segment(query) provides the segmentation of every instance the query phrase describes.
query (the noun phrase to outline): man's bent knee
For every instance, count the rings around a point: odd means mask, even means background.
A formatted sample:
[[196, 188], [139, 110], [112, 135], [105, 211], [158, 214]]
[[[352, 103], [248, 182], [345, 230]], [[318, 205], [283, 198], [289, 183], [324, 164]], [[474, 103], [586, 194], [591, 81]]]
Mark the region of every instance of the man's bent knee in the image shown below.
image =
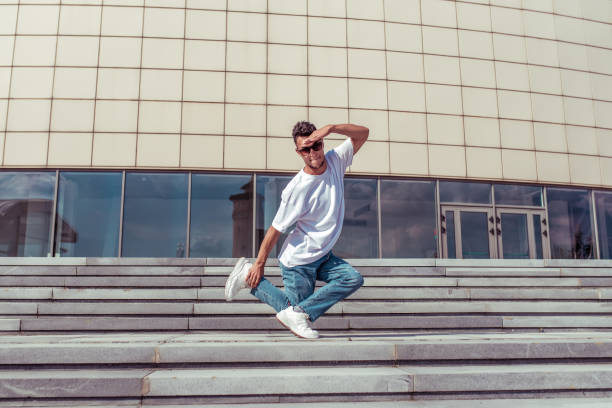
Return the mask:
[[363, 277], [359, 273], [355, 271], [348, 276], [347, 277], [345, 281], [346, 284], [356, 290], [360, 288], [363, 285], [364, 281]]

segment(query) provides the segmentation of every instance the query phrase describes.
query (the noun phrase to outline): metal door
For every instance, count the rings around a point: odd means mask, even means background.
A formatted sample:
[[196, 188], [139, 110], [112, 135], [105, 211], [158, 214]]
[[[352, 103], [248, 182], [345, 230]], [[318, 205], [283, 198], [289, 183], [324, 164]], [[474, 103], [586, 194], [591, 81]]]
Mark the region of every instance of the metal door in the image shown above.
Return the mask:
[[470, 259], [488, 259], [497, 257], [495, 241], [495, 220], [493, 216], [493, 210], [490, 208], [468, 207], [462, 206], [442, 206], [441, 211], [441, 226], [443, 250], [443, 255], [445, 258]]
[[497, 208], [496, 213], [496, 229], [499, 258], [508, 259], [539, 259], [550, 258], [550, 252], [547, 221], [546, 214], [544, 210], [511, 209]]

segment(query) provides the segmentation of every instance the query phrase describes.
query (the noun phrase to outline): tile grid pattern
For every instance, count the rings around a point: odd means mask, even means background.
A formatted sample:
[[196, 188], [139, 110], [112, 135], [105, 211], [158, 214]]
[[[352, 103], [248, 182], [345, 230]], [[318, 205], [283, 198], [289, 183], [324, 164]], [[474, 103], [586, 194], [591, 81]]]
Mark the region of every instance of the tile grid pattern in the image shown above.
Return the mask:
[[93, 133], [96, 127], [96, 115], [95, 115], [98, 97], [98, 85], [100, 66], [100, 54], [102, 33], [103, 9], [104, 8], [100, 7], [100, 22], [98, 44], [98, 50], [96, 72], [96, 76], [94, 94], [93, 108], [94, 114], [92, 122], [92, 147], [89, 156], [89, 162], [91, 166], [94, 161], [94, 157], [93, 153], [95, 149], [95, 138], [93, 137]]
[[[227, 65], [228, 59], [227, 48], [227, 44], [223, 47], [224, 51], [224, 64], [223, 68], [224, 72], [224, 79], [223, 102], [223, 120], [222, 147], [222, 165], [227, 162], [225, 156], [226, 152], [226, 148], [225, 150], [226, 142], [225, 137], [226, 133], [227, 107], [227, 88], [226, 86], [228, 82], [227, 73]], [[228, 18], [229, 12], [226, 1], [225, 14], [225, 39], [229, 38], [228, 37]]]
[[[431, 153], [430, 155], [431, 147], [429, 128], [429, 125], [425, 115], [425, 137], [427, 145], [425, 151], [425, 155], [427, 162], [427, 166], [423, 169], [428, 175], [432, 164], [430, 161]], [[422, 8], [419, 0], [419, 13], [418, 22], [422, 24]], [[422, 34], [422, 28], [420, 37], [421, 43], [421, 50], [425, 50], [424, 38]], [[423, 52], [421, 56], [421, 62], [424, 70], [425, 62], [425, 53]], [[427, 93], [424, 91], [424, 106], [427, 107], [428, 103]], [[423, 71], [423, 77], [422, 79], [425, 83], [425, 75]]]
[[[498, 134], [497, 140], [498, 146], [501, 146], [501, 136], [502, 132], [501, 125], [501, 121], [497, 120], [497, 126], [496, 126]], [[497, 88], [498, 82], [496, 69], [493, 69], [493, 77]], [[491, 22], [493, 21], [493, 16], [491, 7], [489, 9], [489, 17]], [[496, 107], [498, 112], [500, 112], [499, 101], [496, 97]], [[496, 59], [495, 48], [493, 48], [493, 56], [494, 62]], [[501, 158], [502, 166], [502, 175], [503, 173], [503, 157]], [[536, 169], [535, 179], [539, 179], [538, 178]], [[497, 152], [501, 155], [501, 151]], [[493, 29], [491, 24], [491, 31]]]
[[[467, 142], [465, 136], [465, 116], [461, 115], [461, 123], [463, 138], [463, 145], [467, 147], [463, 148], [465, 168], [463, 176], [468, 176], [470, 172], [469, 171], [467, 166], [468, 164], [468, 153]], [[464, 87], [462, 86], [460, 87], [461, 97], [460, 101], [461, 103], [461, 112], [465, 113], [464, 102]], [[459, 21], [457, 10], [457, 5], [455, 5], [455, 23], [458, 28], [460, 26]], [[459, 60], [460, 67], [459, 72], [459, 83], [462, 84], [464, 83], [462, 76], [461, 67], [461, 60]], [[459, 38], [459, 35], [457, 35], [457, 49], [459, 50], [461, 46]]]
[[[140, 41], [140, 50], [139, 57], [140, 61], [138, 71], [138, 96], [137, 100], [142, 101], [142, 71], [143, 65], [144, 43], [144, 33], [146, 21], [145, 20], [146, 15], [145, 14], [146, 7], [143, 3], [142, 14], [142, 23], [141, 27], [142, 29]], [[137, 104], [136, 119], [136, 124], [135, 122], [136, 130], [135, 157], [135, 165], [138, 166], [139, 148], [139, 143], [141, 138], [139, 137], [140, 129], [140, 118], [141, 112], [142, 102]], [[103, 1], [103, 7], [104, 5], [104, 0]]]
[[[386, 83], [389, 83], [389, 66], [388, 55], [386, 51], [384, 52], [385, 72], [385, 79]], [[387, 144], [386, 149], [387, 158], [388, 162], [388, 172], [391, 173], [391, 169], [390, 165], [391, 161], [391, 148], [390, 144]], [[387, 50], [387, 28], [385, 24], [383, 24], [384, 45], [384, 49]], [[387, 128], [386, 126], [387, 135], [391, 134], [389, 123], [390, 114], [388, 109], [386, 113], [387, 123]], [[387, 20], [389, 16], [388, 15], [385, 5], [385, 0], [383, 0], [383, 10], [384, 20]], [[389, 100], [389, 93], [387, 88], [386, 99], [387, 107], [391, 106], [390, 105]], [[382, 246], [380, 240], [381, 235], [379, 230], [379, 246], [381, 252], [382, 250]], [[379, 229], [380, 227], [380, 221], [379, 223]], [[380, 185], [377, 187], [380, 188]]]
[[[502, 131], [501, 125], [501, 121], [498, 121], [498, 127], [499, 135], [498, 133], [499, 141], [499, 145], [501, 145]], [[494, 78], [497, 89], [499, 86], [497, 69], [493, 69]], [[493, 55], [494, 64], [498, 63], [497, 62], [496, 48], [494, 46], [492, 51]], [[502, 110], [500, 109], [499, 96], [496, 100], [497, 111], [499, 112]], [[493, 11], [490, 7], [489, 11], [489, 15], [492, 23], [493, 21]], [[504, 158], [502, 154], [502, 172], [503, 174], [505, 169], [504, 162]], [[534, 166], [535, 179], [540, 179], [537, 175], [537, 168], [538, 167]], [[531, 134], [533, 134], [533, 123], [529, 124]], [[523, 24], [521, 20], [521, 31], [523, 31]], [[493, 32], [493, 24], [491, 24], [491, 28]], [[533, 156], [534, 161], [536, 156]], [[530, 113], [533, 115], [533, 112]], [[529, 160], [526, 161], [529, 162]]]
[[[553, 14], [541, 11], [530, 11], [525, 8], [516, 8], [517, 2], [505, 2], [515, 7], [496, 4], [490, 6], [448, 0], [422, 0], [421, 7], [424, 3], [426, 8], [454, 11], [454, 23], [457, 26], [449, 30], [454, 30], [457, 38], [457, 52], [451, 52], [450, 55], [455, 55], [462, 68], [463, 61], [486, 61], [496, 64], [501, 61], [507, 64], [518, 65], [524, 65], [527, 68], [528, 80], [528, 91], [526, 92], [528, 99], [523, 98], [523, 101], [529, 101], [529, 105], [531, 105], [529, 116], [531, 116], [531, 120], [529, 118], [515, 117], [500, 114], [500, 101], [502, 101], [505, 94], [512, 95], [511, 92], [517, 93], [518, 91], [508, 91], [508, 88], [500, 88], [497, 66], [492, 70], [494, 76], [494, 87], [492, 88], [470, 84], [469, 87], [464, 84], [465, 78], [463, 77], [462, 69], [458, 69], [459, 83], [453, 83], [442, 76], [442, 81], [439, 82], [428, 81], [427, 77], [437, 73], [433, 71], [425, 71], [425, 91], [423, 95], [424, 110], [396, 109], [390, 109], [390, 90], [385, 91], [386, 107], [352, 105], [350, 90], [354, 87], [358, 89], [358, 84], [365, 84], [365, 83], [380, 84], [380, 79], [385, 79], [385, 84], [390, 84], [388, 59], [391, 51], [388, 43], [388, 28], [390, 24], [398, 24], [407, 26], [415, 25], [418, 28], [419, 24], [410, 24], [410, 23], [389, 23], [387, 20], [390, 20], [386, 10], [389, 3], [394, 3], [389, 0], [381, 3], [384, 11], [382, 20], [371, 20], [362, 16], [350, 16], [351, 8], [348, 6], [351, 1], [344, 4], [345, 15], [343, 19], [345, 27], [346, 76], [344, 78], [347, 90], [347, 105], [345, 107], [340, 107], [341, 111], [346, 111], [347, 118], [356, 118], [358, 112], [369, 112], [368, 115], [380, 111], [386, 116], [385, 128], [387, 134], [385, 139], [378, 141], [374, 138], [371, 144], [383, 143], [388, 151], [387, 157], [389, 158], [381, 161], [377, 155], [371, 154], [364, 162], [372, 162], [372, 160], [383, 162], [380, 168], [356, 168], [352, 169], [359, 172], [366, 172], [385, 174], [390, 171], [395, 174], [438, 175], [438, 176], [463, 177], [466, 175], [453, 170], [446, 172], [443, 170], [438, 172], [432, 170], [436, 163], [443, 163], [448, 156], [439, 157], [435, 153], [433, 158], [431, 149], [438, 145], [449, 149], [463, 149], [464, 158], [459, 161], [464, 163], [469, 162], [467, 151], [468, 148], [480, 151], [492, 147], [487, 145], [470, 144], [467, 137], [467, 126], [465, 122], [467, 118], [484, 120], [491, 118], [497, 120], [497, 125], [500, 133], [502, 132], [502, 120], [508, 122], [525, 119], [531, 125], [531, 131], [535, 140], [531, 142], [533, 146], [530, 150], [528, 145], [520, 148], [501, 149], [502, 156], [501, 163], [498, 161], [497, 166], [503, 166], [502, 179], [523, 179], [528, 181], [572, 182], [577, 184], [611, 185], [609, 174], [610, 160], [608, 157], [612, 156], [608, 147], [612, 136], [610, 129], [612, 126], [604, 120], [612, 104], [607, 101], [611, 99], [607, 88], [599, 93], [604, 95], [604, 98], [598, 98], [598, 95], [591, 95], [590, 103], [593, 107], [594, 113], [592, 113], [593, 119], [590, 124], [579, 123], [579, 121], [569, 122], [566, 117], [568, 113], [567, 104], [570, 104], [570, 100], [565, 95], [571, 95], [575, 97], [571, 99], [589, 101], [587, 97], [568, 94], [564, 88], [562, 75], [558, 73], [560, 85], [555, 85], [559, 91], [556, 93], [546, 89], [534, 90], [534, 78], [538, 78], [537, 70], [541, 68], [556, 67], [553, 65], [539, 64], [538, 61], [531, 61], [529, 56], [529, 47], [526, 41], [549, 41], [546, 37], [506, 34], [490, 34], [496, 30], [491, 26], [489, 35], [493, 37], [496, 35], [509, 37], [513, 36], [524, 41], [525, 63], [522, 64], [514, 61], [497, 60], [495, 39], [492, 40], [492, 59], [481, 58], [477, 56], [462, 56], [462, 35], [466, 33], [482, 33], [478, 30], [465, 29], [465, 27], [460, 27], [460, 7], [489, 7], [489, 15], [493, 19], [494, 10], [506, 10], [521, 13], [521, 22], [541, 17], [540, 15], [553, 17]], [[51, 153], [52, 136], [57, 133], [70, 134], [70, 133], [83, 133], [72, 130], [61, 132], [62, 129], [54, 129], [52, 126], [54, 121], [53, 111], [56, 102], [71, 98], [60, 98], [55, 96], [55, 84], [58, 67], [57, 56], [60, 52], [60, 34], [63, 38], [72, 36], [61, 32], [62, 10], [64, 7], [100, 7], [100, 34], [103, 34], [103, 7], [120, 8], [115, 3], [118, 2], [106, 1], [105, 3], [92, 1], [88, 5], [72, 6], [65, 2], [61, 6], [54, 6], [50, 4], [35, 5], [36, 2], [27, 2], [28, 1], [14, 2], [16, 4], [15, 23], [11, 64], [9, 71], [9, 83], [6, 104], [6, 126], [11, 122], [11, 105], [16, 102], [29, 100], [43, 102], [46, 100], [42, 97], [13, 97], [12, 91], [15, 84], [13, 68], [17, 66], [19, 70], [29, 68], [32, 69], [37, 64], [31, 65], [15, 64], [15, 53], [18, 51], [17, 43], [20, 38], [37, 37], [36, 34], [19, 33], [21, 18], [19, 14], [20, 9], [29, 8], [54, 7], [57, 8], [56, 45], [55, 50], [52, 81], [51, 81], [51, 92], [48, 109], [49, 109], [49, 125], [45, 133], [48, 135], [46, 141], [48, 159], [44, 162], [19, 162], [22, 158], [18, 151], [16, 155], [15, 152], [24, 146], [15, 145], [15, 139], [30, 134], [33, 136], [40, 134], [40, 129], [8, 129], [12, 137], [11, 151], [7, 151], [7, 136], [4, 141], [4, 164], [8, 166], [39, 166], [39, 165], [60, 165], [61, 163], [53, 163], [51, 159]], [[425, 136], [430, 151], [427, 158], [430, 162], [426, 164], [424, 171], [417, 171], [417, 172], [394, 172], [390, 143], [404, 143], [403, 144], [412, 142], [410, 141], [393, 140], [393, 136], [391, 133], [391, 113], [410, 112], [413, 115], [425, 116]], [[350, 53], [355, 51], [369, 51], [374, 56], [376, 47], [372, 48], [355, 46], [354, 39], [349, 38], [350, 27], [366, 23], [378, 23], [383, 25], [384, 51], [384, 77], [376, 79], [351, 75]], [[306, 98], [307, 103], [303, 105], [295, 104], [271, 103], [270, 100], [269, 85], [269, 75], [266, 75], [272, 71], [270, 68], [270, 55], [268, 51], [271, 44], [273, 44], [270, 31], [270, 23], [274, 17], [287, 17], [293, 14], [282, 14], [283, 12], [270, 12], [272, 1], [267, 1], [264, 15], [266, 17], [266, 24], [265, 25], [267, 44], [266, 44], [266, 65], [268, 67], [267, 72], [264, 73], [265, 85], [264, 88], [264, 105], [263, 105], [265, 117], [264, 119], [264, 127], [269, 137], [263, 139], [264, 143], [262, 152], [265, 155], [269, 154], [270, 146], [269, 141], [279, 138], [282, 140], [279, 136], [270, 133], [270, 122], [277, 119], [269, 118], [271, 105], [281, 108], [288, 107], [305, 107], [305, 111], [310, 118], [313, 109], [326, 109], [333, 113], [332, 107], [322, 107], [311, 103], [311, 88], [307, 83], [305, 88], [307, 93]], [[140, 6], [120, 6], [125, 9], [138, 7], [142, 9], [142, 32], [140, 33], [140, 57], [141, 62], [138, 69], [140, 73], [138, 82], [139, 96], [136, 101], [130, 100], [137, 104], [136, 137], [139, 135], [153, 133], [149, 129], [141, 129], [141, 111], [144, 103], [171, 103], [177, 104], [176, 99], [146, 99], [140, 95], [144, 80], [142, 74], [143, 69], [152, 68], [144, 65], [145, 41], [150, 39], [161, 40], [166, 38], [162, 37], [145, 36], [145, 25], [147, 20], [147, 10], [165, 10], [161, 7], [147, 7], [152, 4], [142, 4]], [[464, 122], [461, 131], [462, 143], [457, 144], [444, 140], [433, 143], [430, 139], [433, 130], [429, 125], [444, 117], [458, 116]], [[465, 112], [466, 92], [475, 90], [491, 90], [496, 100], [497, 119], [494, 115], [478, 115], [478, 112]], [[445, 90], [445, 87], [449, 88], [459, 86], [460, 96], [461, 112], [444, 112], [444, 109], [430, 109], [430, 100], [433, 107], [435, 99], [428, 98], [428, 94], [433, 94], [435, 96], [435, 90]], [[535, 109], [535, 105], [541, 105], [540, 97], [542, 101], [552, 101], [548, 96], [555, 96], [556, 99], [561, 99], [560, 120], [547, 121], [540, 119], [536, 121], [534, 119], [538, 111]], [[574, 152], [570, 149], [570, 140], [567, 131], [573, 129], [573, 131], [584, 132], [584, 131], [591, 131], [590, 140], [592, 145], [595, 140], [595, 150], [590, 152]], [[419, 21], [424, 24], [421, 25], [421, 48], [415, 55], [421, 54], [423, 64], [426, 64], [426, 57], [448, 56], [443, 52], [436, 52], [435, 49], [424, 52], [426, 33], [433, 33], [437, 27], [435, 24], [425, 24], [427, 21], [422, 20], [426, 16], [431, 17], [431, 10], [429, 14], [420, 10]], [[513, 175], [513, 169], [506, 169], [506, 162], [512, 162], [512, 158], [525, 156], [526, 153], [536, 157], [535, 163], [531, 162], [534, 171], [526, 177]], [[261, 14], [261, 11], [241, 10], [237, 11], [229, 7], [229, 3], [238, 4], [239, 2], [222, 2], [226, 4], [224, 10], [226, 23], [224, 28], [226, 35], [224, 40], [216, 40], [228, 46], [230, 43], [253, 44], [249, 38], [235, 41], [229, 38], [227, 34], [229, 31], [228, 17], [230, 14]], [[94, 103], [93, 123], [95, 123], [98, 109], [96, 104], [98, 100], [112, 101], [113, 99], [98, 98], [100, 61], [102, 38], [98, 35], [98, 63], [96, 67], [96, 86], [93, 104]], [[221, 134], [222, 137], [232, 134], [226, 130], [228, 83], [227, 83], [228, 72], [233, 73], [227, 65], [227, 48], [225, 45], [226, 66], [223, 67], [223, 75], [227, 78], [224, 85], [224, 129]], [[600, 178], [592, 177], [593, 174], [581, 175], [579, 169], [585, 167], [583, 164], [587, 164], [586, 168], [593, 160], [602, 162]], [[175, 1], [168, 10], [183, 10], [183, 39], [181, 39], [186, 45], [187, 39], [187, 13], [197, 9], [188, 8], [189, 6], [183, 1], [184, 9], [178, 8]], [[184, 104], [180, 104], [180, 100], [185, 100], [185, 86], [181, 87], [181, 98], [178, 103], [181, 109], [179, 130], [176, 134], [179, 138], [191, 132], [185, 132], [183, 127], [185, 112], [183, 110]], [[312, 44], [310, 39], [310, 21], [307, 21], [306, 43], [311, 45], [307, 47], [307, 73], [310, 73], [310, 47], [319, 46], [319, 48], [335, 48], [331, 45], [327, 47], [321, 47], [322, 44]], [[561, 163], [561, 155], [567, 163], [561, 166], [566, 169], [567, 177], [559, 178], [559, 173], [554, 172], [551, 174], [550, 168], [557, 167], [555, 163]], [[588, 73], [592, 79], [594, 75], [600, 75], [597, 71], [588, 66], [586, 70], [574, 68], [566, 70], [573, 73]], [[221, 151], [223, 155], [222, 163], [225, 163], [226, 150], [234, 152], [233, 147], [235, 147], [227, 142], [227, 139], [223, 140]], [[599, 44], [590, 44], [588, 50], [591, 53], [598, 49], [605, 51], [609, 54], [610, 49]], [[600, 23], [590, 19], [574, 19], [581, 22], [593, 22], [599, 25], [604, 25], [608, 32], [610, 32], [610, 22]], [[184, 60], [187, 52], [186, 47], [183, 47], [183, 63], [181, 72], [181, 84], [185, 83], [183, 71], [187, 72]], [[261, 106], [259, 103], [232, 100], [237, 106]], [[184, 163], [181, 156], [183, 149], [177, 148], [180, 164], [186, 167], [198, 167], [197, 164]], [[155, 160], [149, 160], [153, 165], [141, 165], [139, 161], [137, 164], [140, 167], [176, 167], [176, 166], [155, 165]], [[494, 177], [484, 173], [482, 168], [479, 175], [476, 171], [475, 178], [500, 178], [496, 176]], [[94, 162], [94, 150], [89, 147], [90, 165], [99, 166], [99, 164]], [[609, 83], [610, 72], [601, 72], [601, 79], [605, 85], [606, 81]], [[311, 75], [309, 78], [341, 78], [328, 75]], [[558, 41], [553, 45], [580, 44], [572, 41]], [[134, 146], [134, 157], [139, 157], [138, 149], [141, 144], [141, 140]], [[270, 168], [268, 159], [264, 159], [263, 166], [256, 167], [259, 168]], [[299, 77], [300, 74], [283, 73], [285, 77]], [[289, 42], [286, 45], [290, 47], [304, 47], [305, 44], [296, 45]], [[335, 20], [334, 17], [315, 17], [315, 19]], [[177, 69], [155, 66], [156, 70], [163, 71], [164, 69]], [[255, 136], [257, 139], [264, 134], [240, 135], [239, 136]], [[355, 5], [364, 6], [358, 2], [353, 2], [352, 10], [355, 11]], [[393, 51], [408, 55], [411, 54], [409, 51]], [[525, 1], [518, 6], [525, 6], [532, 3]], [[543, 175], [537, 172], [542, 168], [546, 170]], [[305, 12], [307, 20], [310, 20], [310, 12]], [[220, 165], [206, 166], [205, 167], [220, 168]], [[122, 38], [126, 36], [109, 36], [111, 38]], [[0, 2], [0, 7], [11, 7]], [[87, 37], [83, 35], [73, 34], [74, 37]], [[179, 146], [183, 146], [182, 139], [179, 139]], [[559, 27], [555, 24], [553, 30], [559, 30]], [[404, 83], [416, 83], [415, 81], [403, 81]], [[67, 166], [74, 166], [74, 163], [65, 163]], [[252, 168], [253, 166], [248, 163], [245, 168]], [[250, 72], [245, 69], [235, 72]], [[166, 153], [168, 151], [162, 148], [161, 153]], [[440, 27], [444, 27], [445, 22], [439, 24]], [[110, 130], [108, 131], [110, 134], [117, 132]], [[547, 164], [554, 164], [546, 169]], [[554, 14], [555, 17], [561, 16], [561, 14]], [[101, 136], [96, 132], [95, 137]], [[539, 77], [546, 76], [540, 73]], [[124, 163], [121, 166], [130, 166]], [[204, 13], [212, 12], [210, 9]], [[241, 138], [236, 141], [246, 140]], [[600, 1], [599, 4], [607, 4]], [[580, 133], [574, 139], [579, 138]], [[253, 152], [247, 152], [247, 154], [253, 154]], [[233, 167], [225, 165], [226, 168]], [[501, 147], [504, 147], [502, 140]], [[287, 167], [287, 170], [290, 170], [290, 166]], [[601, 117], [602, 124], [599, 123]], [[568, 124], [566, 128], [563, 124]], [[499, 150], [499, 145], [495, 147]], [[594, 63], [589, 61], [592, 66]], [[500, 117], [504, 118], [500, 120], [498, 118]], [[535, 18], [532, 14], [537, 15]], [[96, 130], [94, 125], [91, 126]], [[550, 133], [551, 129], [555, 130]], [[560, 143], [559, 138], [563, 141]], [[79, 2], [71, 2], [71, 3], [79, 3]], [[583, 7], [591, 7], [591, 6], [583, 6]], [[609, 55], [605, 55], [609, 59]], [[593, 137], [593, 133], [597, 135]], [[547, 119], [545, 114], [544, 119]], [[274, 44], [281, 44], [276, 42]]]

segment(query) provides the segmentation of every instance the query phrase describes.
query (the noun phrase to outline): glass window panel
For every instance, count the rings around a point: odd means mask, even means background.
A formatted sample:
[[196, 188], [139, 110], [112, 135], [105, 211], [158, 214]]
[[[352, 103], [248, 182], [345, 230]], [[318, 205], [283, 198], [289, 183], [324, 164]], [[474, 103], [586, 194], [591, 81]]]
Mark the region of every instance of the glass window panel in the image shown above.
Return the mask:
[[454, 182], [450, 181], [440, 181], [439, 185], [440, 191], [440, 201], [443, 203], [462, 203], [485, 204], [491, 204], [491, 184], [479, 183]]
[[345, 214], [343, 227], [341, 235], [333, 250], [336, 255], [340, 257], [351, 258], [378, 258], [378, 221], [377, 198], [377, 179], [367, 179], [345, 178], [344, 182], [345, 190]]
[[595, 198], [596, 210], [600, 252], [600, 259], [612, 259], [612, 193], [604, 192], [595, 192]]
[[462, 254], [463, 259], [486, 259], [490, 258], [489, 246], [488, 217], [487, 212], [474, 212], [460, 211]]
[[56, 172], [7, 172], [0, 174], [0, 256], [23, 257], [31, 256], [36, 257], [47, 257], [50, 250], [49, 240], [56, 176]]
[[382, 240], [384, 244], [382, 248], [382, 255], [386, 258], [437, 258], [435, 188], [435, 182], [421, 182], [397, 180], [381, 180], [381, 206]]
[[501, 213], [501, 234], [503, 250], [503, 259], [530, 259], [529, 248], [529, 240], [527, 222], [527, 214]]
[[547, 194], [548, 211], [551, 252], [551, 257], [555, 259], [588, 259], [593, 258], [593, 240], [590, 199], [589, 193], [585, 190], [554, 189], [549, 187]]
[[446, 211], [446, 229], [447, 249], [448, 251], [447, 258], [452, 259], [456, 259], [456, 241], [455, 228], [454, 211]]
[[536, 254], [536, 259], [543, 259], [542, 235], [541, 222], [542, 224], [541, 216], [535, 213], [533, 216], [534, 234]]
[[122, 174], [118, 172], [110, 173], [88, 172], [60, 172], [56, 225], [55, 250], [55, 256], [106, 257], [118, 256], [119, 227], [122, 180]]
[[188, 175], [183, 173], [165, 174], [141, 173], [126, 173], [122, 256], [131, 257], [185, 257], [185, 250], [187, 215], [187, 199]]
[[[256, 184], [257, 186], [256, 190], [257, 194], [256, 203], [257, 207], [256, 226], [257, 252], [263, 240], [263, 239], [275, 216], [281, 201], [281, 194], [283, 190], [292, 178], [292, 176], [270, 176], [258, 175]], [[277, 257], [280, 250], [288, 234], [282, 234], [279, 238], [275, 248], [272, 249], [268, 258]]]
[[531, 206], [542, 206], [542, 188], [535, 186], [512, 185], [502, 184], [495, 184], [495, 201], [497, 205], [508, 205]]
[[252, 231], [253, 209], [253, 175], [236, 175], [192, 174], [190, 244], [190, 257], [251, 257], [253, 235]]

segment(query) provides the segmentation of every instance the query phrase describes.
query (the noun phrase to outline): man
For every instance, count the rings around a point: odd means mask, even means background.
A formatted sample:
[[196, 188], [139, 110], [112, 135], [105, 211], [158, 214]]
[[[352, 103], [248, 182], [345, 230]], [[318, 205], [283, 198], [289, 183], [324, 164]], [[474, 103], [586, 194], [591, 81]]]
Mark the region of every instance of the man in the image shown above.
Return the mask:
[[[313, 339], [320, 337], [310, 324], [336, 303], [355, 292], [363, 283], [363, 277], [346, 262], [332, 254], [331, 250], [340, 236], [344, 215], [344, 174], [354, 156], [368, 138], [369, 128], [352, 124], [328, 125], [318, 130], [312, 123], [302, 121], [295, 125], [292, 132], [298, 155], [303, 159], [305, 166], [289, 183], [282, 193], [280, 206], [274, 219], [263, 240], [256, 261], [252, 264], [241, 258], [227, 280], [224, 297], [229, 301], [242, 289], [250, 286], [252, 294], [275, 309], [277, 319], [298, 337]], [[279, 260], [285, 291], [280, 290], [264, 278], [264, 265], [271, 249], [275, 246], [280, 234], [290, 231], [280, 253]], [[341, 145], [325, 154], [323, 138], [333, 133], [349, 136]], [[315, 292], [315, 280], [324, 280], [327, 284]]]

